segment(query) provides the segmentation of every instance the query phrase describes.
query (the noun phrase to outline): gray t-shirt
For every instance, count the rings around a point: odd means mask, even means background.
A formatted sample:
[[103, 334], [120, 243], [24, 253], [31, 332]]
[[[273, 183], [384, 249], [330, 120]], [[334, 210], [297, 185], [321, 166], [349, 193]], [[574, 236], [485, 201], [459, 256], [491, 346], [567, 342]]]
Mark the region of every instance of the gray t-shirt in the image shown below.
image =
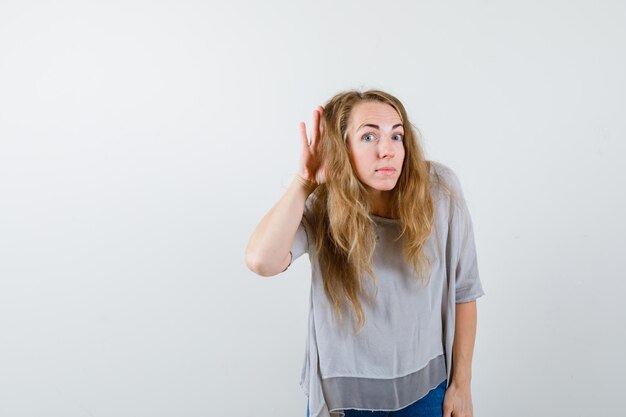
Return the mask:
[[[485, 294], [479, 277], [472, 223], [458, 178], [451, 169], [440, 163], [431, 161], [431, 177], [437, 173], [456, 196], [456, 203], [433, 182], [432, 192], [435, 203], [435, 225], [425, 248], [432, 263], [432, 271], [428, 285], [412, 277], [412, 268], [404, 262], [402, 255], [402, 240], [394, 241], [400, 233], [400, 220], [371, 216], [376, 223], [378, 238], [372, 265], [378, 281], [378, 292], [374, 305], [360, 297], [366, 320], [365, 327], [355, 336], [352, 326], [353, 315], [346, 316], [342, 326], [337, 322], [330, 303], [325, 293], [319, 265], [311, 261], [311, 285], [308, 330], [300, 384], [308, 399], [311, 417], [344, 417], [343, 409], [381, 410], [392, 411], [404, 408], [423, 397], [432, 389], [451, 377], [452, 346], [454, 337], [455, 304], [472, 301]], [[306, 215], [311, 203], [312, 194], [307, 201], [303, 218], [297, 231], [291, 251], [293, 261], [305, 253], [310, 253], [316, 249]], [[366, 292], [374, 295], [375, 288], [369, 276], [365, 281]]]

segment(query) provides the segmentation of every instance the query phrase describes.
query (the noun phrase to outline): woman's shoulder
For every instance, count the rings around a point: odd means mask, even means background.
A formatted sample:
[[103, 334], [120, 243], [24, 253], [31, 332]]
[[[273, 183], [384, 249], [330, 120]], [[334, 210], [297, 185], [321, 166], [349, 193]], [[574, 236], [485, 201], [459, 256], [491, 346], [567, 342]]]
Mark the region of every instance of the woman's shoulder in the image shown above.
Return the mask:
[[457, 179], [456, 173], [448, 166], [438, 161], [428, 160], [431, 175], [439, 179], [442, 179], [450, 181], [456, 179]]
[[442, 192], [447, 195], [453, 194], [454, 195], [460, 193], [460, 183], [457, 174], [448, 166], [440, 162], [429, 160], [430, 174], [430, 178], [433, 190]]

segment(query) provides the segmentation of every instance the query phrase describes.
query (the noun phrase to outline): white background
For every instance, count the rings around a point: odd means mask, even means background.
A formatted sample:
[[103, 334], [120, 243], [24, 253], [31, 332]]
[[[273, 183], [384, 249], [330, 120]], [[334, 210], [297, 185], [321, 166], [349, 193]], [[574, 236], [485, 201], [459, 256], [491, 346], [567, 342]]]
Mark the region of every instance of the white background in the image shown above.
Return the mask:
[[613, 416], [623, 411], [626, 339], [624, 327], [625, 254], [626, 7], [621, 1], [396, 1], [233, 1], [0, 1], [0, 417], [306, 416], [306, 398], [298, 385], [304, 352], [310, 283], [308, 256], [298, 259], [286, 273], [272, 278], [257, 277], [244, 266], [244, 250], [253, 228], [285, 191], [297, 168], [299, 152], [298, 122], [310, 124], [312, 109], [343, 89], [381, 88], [399, 97], [423, 135], [427, 157], [450, 166], [459, 176], [473, 218], [484, 297], [479, 300], [472, 389], [475, 416]]

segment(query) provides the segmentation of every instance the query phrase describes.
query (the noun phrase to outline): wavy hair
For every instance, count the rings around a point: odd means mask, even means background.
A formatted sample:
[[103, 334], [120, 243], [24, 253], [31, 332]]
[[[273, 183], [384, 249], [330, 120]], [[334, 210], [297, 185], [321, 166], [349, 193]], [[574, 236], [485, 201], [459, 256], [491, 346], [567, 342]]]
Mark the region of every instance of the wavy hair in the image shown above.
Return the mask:
[[402, 253], [405, 261], [413, 267], [414, 277], [418, 281], [427, 277], [429, 283], [432, 270], [431, 261], [425, 252], [425, 246], [434, 224], [434, 204], [430, 186], [430, 162], [425, 160], [418, 130], [409, 121], [405, 108], [397, 98], [380, 90], [357, 91], [351, 90], [338, 93], [325, 104], [321, 121], [323, 133], [319, 140], [325, 167], [326, 181], [313, 191], [310, 208], [307, 217], [315, 242], [315, 255], [319, 264], [326, 294], [339, 321], [343, 321], [342, 309], [350, 303], [357, 318], [357, 334], [365, 326], [365, 315], [357, 294], [363, 294], [365, 274], [372, 278], [376, 288], [374, 297], [364, 294], [371, 303], [378, 292], [378, 284], [372, 265], [376, 241], [376, 226], [371, 216], [366, 187], [358, 178], [350, 160], [347, 145], [349, 117], [355, 105], [365, 101], [386, 103], [393, 107], [399, 115], [405, 131], [403, 142], [405, 153], [402, 169], [397, 183], [392, 192], [392, 216], [400, 220], [401, 232], [397, 239], [404, 238]]

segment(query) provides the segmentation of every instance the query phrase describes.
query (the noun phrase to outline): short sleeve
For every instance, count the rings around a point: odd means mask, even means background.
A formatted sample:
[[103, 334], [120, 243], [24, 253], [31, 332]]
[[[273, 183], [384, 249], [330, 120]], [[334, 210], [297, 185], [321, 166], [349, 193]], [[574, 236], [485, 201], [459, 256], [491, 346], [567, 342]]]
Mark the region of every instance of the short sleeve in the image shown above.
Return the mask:
[[292, 262], [308, 251], [308, 236], [304, 217], [303, 219], [298, 227], [291, 250], [292, 258]]
[[486, 293], [483, 290], [478, 268], [478, 261], [474, 235], [473, 224], [458, 178], [451, 170], [449, 176], [455, 196], [452, 202], [451, 217], [450, 225], [451, 229], [451, 236], [455, 241], [453, 246], [456, 248], [456, 263], [453, 267], [455, 268], [455, 297], [456, 303], [470, 302], [480, 297]]

